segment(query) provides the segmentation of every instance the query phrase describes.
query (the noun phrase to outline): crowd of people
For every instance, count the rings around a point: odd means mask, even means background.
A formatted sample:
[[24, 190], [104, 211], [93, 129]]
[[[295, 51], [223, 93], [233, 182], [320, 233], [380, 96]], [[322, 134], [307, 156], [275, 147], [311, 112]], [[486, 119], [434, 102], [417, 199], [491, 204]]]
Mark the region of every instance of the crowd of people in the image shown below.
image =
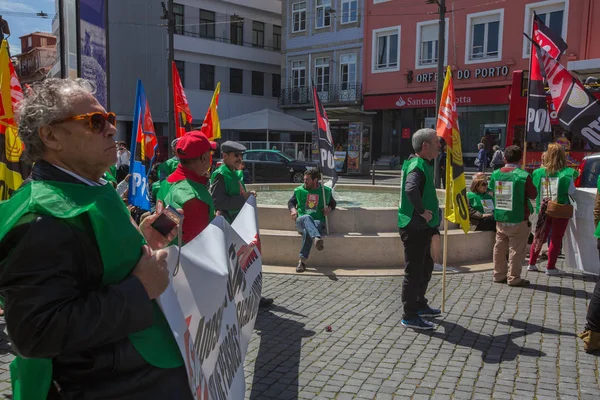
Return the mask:
[[[128, 152], [122, 142], [115, 142], [116, 115], [105, 110], [94, 97], [92, 84], [82, 79], [48, 79], [33, 86], [18, 108], [19, 134], [25, 145], [25, 157], [34, 164], [32, 174], [10, 200], [0, 203], [0, 295], [5, 312], [6, 325], [17, 356], [11, 368], [14, 388], [25, 398], [125, 398], [136, 399], [191, 398], [183, 361], [172, 333], [156, 301], [169, 284], [165, 247], [176, 240], [178, 229], [162, 234], [151, 226], [167, 207], [182, 213], [181, 240], [185, 244], [202, 232], [217, 214], [232, 223], [249, 197], [257, 194], [246, 189], [242, 168], [245, 146], [229, 140], [221, 144], [223, 163], [217, 169], [212, 166], [212, 153], [216, 148], [201, 131], [192, 131], [172, 143], [175, 156], [151, 171], [149, 184], [156, 208], [139, 216], [113, 186], [127, 177]], [[532, 175], [521, 169], [522, 149], [513, 145], [504, 150], [502, 166], [493, 172], [489, 181], [485, 174], [475, 175], [468, 196], [473, 231], [496, 231], [493, 280], [516, 288], [531, 284], [521, 276], [531, 229], [530, 214], [534, 211], [533, 238], [529, 252], [529, 271], [538, 271], [537, 260], [542, 245], [550, 237], [546, 274], [553, 276], [561, 273], [555, 268], [565, 230], [573, 211], [569, 195], [573, 193], [575, 172], [567, 167], [566, 154], [560, 145], [550, 145], [539, 168]], [[412, 137], [414, 155], [404, 162], [398, 216], [399, 233], [404, 249], [405, 269], [401, 295], [403, 307], [402, 326], [418, 329], [434, 329], [434, 324], [425, 318], [439, 316], [441, 311], [430, 306], [425, 294], [441, 249], [439, 228], [442, 217], [434, 184], [433, 160], [439, 155], [440, 144], [435, 130], [427, 128], [416, 131]], [[296, 188], [288, 202], [289, 212], [303, 238], [296, 272], [305, 271], [311, 247], [324, 250], [323, 233], [327, 216], [337, 207], [331, 189], [320, 182], [317, 170], [306, 170], [303, 184]], [[581, 335], [587, 351], [600, 350], [600, 282], [590, 304], [585, 332]], [[595, 207], [596, 236], [600, 238], [600, 194]], [[260, 306], [269, 306], [274, 300], [261, 298]]]

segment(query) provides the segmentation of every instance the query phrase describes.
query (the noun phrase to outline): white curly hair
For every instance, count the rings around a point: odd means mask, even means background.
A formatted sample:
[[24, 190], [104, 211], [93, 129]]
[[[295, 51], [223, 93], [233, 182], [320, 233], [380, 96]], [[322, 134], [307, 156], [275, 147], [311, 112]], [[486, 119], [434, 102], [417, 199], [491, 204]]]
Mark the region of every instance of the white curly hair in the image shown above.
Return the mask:
[[39, 135], [39, 131], [41, 127], [71, 116], [73, 103], [78, 100], [80, 94], [95, 94], [95, 87], [93, 83], [84, 79], [62, 79], [53, 78], [44, 80], [33, 85], [24, 98], [17, 106], [15, 118], [18, 122], [18, 133], [25, 146], [24, 156], [26, 160], [32, 163], [41, 160], [45, 150], [44, 145]]

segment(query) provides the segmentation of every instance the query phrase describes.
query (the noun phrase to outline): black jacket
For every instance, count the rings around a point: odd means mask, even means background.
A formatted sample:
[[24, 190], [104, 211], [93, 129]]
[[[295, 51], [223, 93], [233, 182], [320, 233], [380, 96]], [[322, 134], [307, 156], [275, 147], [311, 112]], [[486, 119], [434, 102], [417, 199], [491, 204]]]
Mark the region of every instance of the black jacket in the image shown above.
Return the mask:
[[[48, 398], [79, 399], [138, 399], [191, 398], [185, 368], [161, 369], [148, 365], [126, 337], [153, 324], [152, 305], [140, 281], [132, 275], [118, 284], [102, 287], [103, 264], [95, 238], [60, 219], [48, 216], [38, 216], [13, 228], [0, 243], [0, 293], [5, 300], [5, 313], [8, 332], [16, 353], [26, 357], [53, 359], [53, 378], [63, 392], [61, 395], [53, 384]], [[50, 180], [84, 184], [42, 160], [36, 164], [30, 177], [24, 184], [31, 180]]]

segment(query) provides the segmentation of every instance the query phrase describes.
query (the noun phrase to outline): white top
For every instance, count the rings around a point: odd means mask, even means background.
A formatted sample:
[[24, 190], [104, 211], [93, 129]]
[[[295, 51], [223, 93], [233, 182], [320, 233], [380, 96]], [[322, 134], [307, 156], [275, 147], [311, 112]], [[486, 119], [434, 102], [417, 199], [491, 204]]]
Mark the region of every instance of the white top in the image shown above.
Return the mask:
[[130, 152], [127, 150], [122, 151], [120, 150], [116, 152], [118, 156], [116, 164], [117, 168], [122, 165], [126, 165], [129, 166], [130, 164]]
[[53, 166], [62, 171], [82, 182], [89, 186], [102, 186], [107, 183], [106, 182], [105, 180], [101, 178], [100, 181], [96, 182], [92, 181], [77, 174], [69, 170], [63, 168], [56, 165], [52, 164]]

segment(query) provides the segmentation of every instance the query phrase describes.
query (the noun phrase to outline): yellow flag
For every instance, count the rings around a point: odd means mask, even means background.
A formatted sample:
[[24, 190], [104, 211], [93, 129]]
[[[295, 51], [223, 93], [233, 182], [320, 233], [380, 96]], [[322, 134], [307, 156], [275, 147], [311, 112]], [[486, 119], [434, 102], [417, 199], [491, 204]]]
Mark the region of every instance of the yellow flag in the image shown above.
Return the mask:
[[220, 82], [218, 82], [204, 120], [201, 130], [205, 135], [208, 139], [213, 141], [217, 139], [221, 138], [220, 120], [218, 114], [218, 106], [220, 91]]
[[18, 136], [17, 126], [14, 119], [14, 107], [23, 97], [23, 92], [11, 62], [8, 55], [7, 41], [3, 39], [0, 49], [0, 200], [5, 200], [9, 198], [14, 191], [18, 188], [29, 173], [30, 169], [28, 165], [21, 161], [21, 157], [23, 150], [23, 144]]
[[446, 169], [446, 182], [445, 215], [448, 221], [458, 224], [466, 234], [470, 229], [470, 223], [467, 194], [461, 143], [458, 122], [458, 116], [454, 90], [451, 76], [452, 76], [450, 67], [448, 65], [438, 114], [437, 127], [437, 135], [443, 138], [447, 146]]

